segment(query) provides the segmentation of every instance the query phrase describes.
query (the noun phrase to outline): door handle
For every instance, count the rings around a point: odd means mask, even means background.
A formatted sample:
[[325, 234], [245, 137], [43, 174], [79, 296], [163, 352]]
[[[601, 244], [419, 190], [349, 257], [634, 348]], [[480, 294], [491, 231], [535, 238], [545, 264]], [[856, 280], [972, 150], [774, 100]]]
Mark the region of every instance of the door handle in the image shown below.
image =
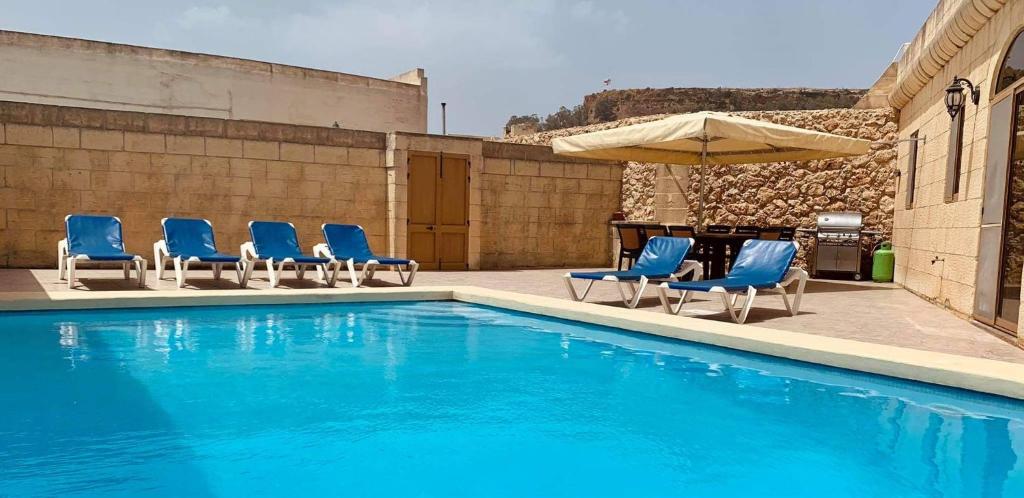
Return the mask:
[[427, 226], [426, 229], [432, 231], [434, 230], [434, 226]]

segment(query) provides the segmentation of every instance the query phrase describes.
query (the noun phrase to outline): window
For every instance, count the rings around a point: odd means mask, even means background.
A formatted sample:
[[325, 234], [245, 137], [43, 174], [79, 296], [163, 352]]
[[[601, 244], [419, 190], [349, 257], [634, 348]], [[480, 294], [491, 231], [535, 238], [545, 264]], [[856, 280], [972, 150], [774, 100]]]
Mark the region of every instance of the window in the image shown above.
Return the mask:
[[918, 137], [919, 131], [915, 131], [910, 135], [909, 150], [908, 155], [909, 159], [907, 173], [907, 177], [905, 209], [913, 209], [914, 198], [916, 185], [916, 176], [918, 152]]
[[1016, 82], [1024, 77], [1024, 31], [1021, 31], [1016, 37], [1009, 49], [1000, 67], [997, 77], [995, 92], [997, 93], [1011, 86]]
[[959, 111], [952, 120], [949, 135], [949, 147], [947, 153], [947, 165], [945, 191], [944, 198], [946, 202], [953, 202], [957, 200], [960, 188], [962, 157], [962, 148], [965, 110], [965, 105], [961, 105]]

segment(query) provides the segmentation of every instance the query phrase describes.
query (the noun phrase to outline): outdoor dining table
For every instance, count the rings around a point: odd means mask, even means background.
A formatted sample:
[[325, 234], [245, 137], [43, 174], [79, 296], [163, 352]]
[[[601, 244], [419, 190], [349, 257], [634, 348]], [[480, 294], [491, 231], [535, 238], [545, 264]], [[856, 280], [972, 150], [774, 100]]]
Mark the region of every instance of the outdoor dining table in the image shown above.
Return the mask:
[[732, 233], [698, 232], [694, 235], [696, 257], [703, 265], [703, 279], [723, 278], [735, 257], [746, 240], [755, 239], [759, 235], [751, 233]]

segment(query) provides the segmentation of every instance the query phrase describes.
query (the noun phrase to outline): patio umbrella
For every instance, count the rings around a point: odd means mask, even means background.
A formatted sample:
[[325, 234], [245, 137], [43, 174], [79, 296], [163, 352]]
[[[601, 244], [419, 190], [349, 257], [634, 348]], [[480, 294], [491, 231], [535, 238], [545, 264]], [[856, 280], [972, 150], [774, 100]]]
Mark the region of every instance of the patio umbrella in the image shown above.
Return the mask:
[[863, 140], [739, 117], [717, 112], [699, 112], [673, 116], [660, 120], [555, 139], [552, 143], [553, 152], [563, 155], [596, 159], [663, 163], [687, 165], [701, 165], [701, 176], [699, 188], [698, 228], [703, 227], [704, 195], [704, 166], [709, 164], [720, 165], [812, 160], [865, 154], [869, 152], [871, 142]]

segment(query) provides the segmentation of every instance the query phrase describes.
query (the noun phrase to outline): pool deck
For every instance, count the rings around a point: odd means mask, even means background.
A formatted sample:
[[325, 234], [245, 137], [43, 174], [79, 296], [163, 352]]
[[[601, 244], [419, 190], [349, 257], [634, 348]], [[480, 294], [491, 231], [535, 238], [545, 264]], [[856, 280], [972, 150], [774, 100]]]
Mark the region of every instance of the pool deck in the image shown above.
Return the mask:
[[[811, 280], [807, 285], [799, 316], [789, 316], [778, 296], [764, 295], [757, 298], [746, 324], [758, 327], [980, 358], [1024, 364], [1024, 351], [1007, 336], [1001, 336], [985, 330], [894, 285], [847, 281]], [[211, 297], [221, 294], [238, 295], [239, 290], [232, 271], [224, 280], [214, 281], [207, 270], [195, 270], [187, 288], [176, 291], [173, 279], [157, 281], [153, 270], [149, 270], [146, 290], [120, 278], [120, 270], [83, 270], [79, 272], [80, 282], [75, 290], [67, 292], [65, 283], [59, 280], [56, 270], [0, 269], [0, 302], [14, 302], [27, 299], [61, 299], [97, 296], [112, 297], [165, 294], [157, 291], [171, 291], [174, 295]], [[455, 272], [422, 272], [416, 276], [415, 287], [470, 286], [568, 300], [561, 277], [564, 269]], [[699, 297], [684, 307], [684, 315], [721, 323], [730, 321], [719, 301]], [[624, 308], [612, 283], [596, 283], [587, 302]], [[319, 288], [308, 276], [305, 280], [284, 279], [283, 288], [273, 292], [274, 296]], [[246, 293], [266, 294], [268, 285], [264, 272], [256, 271]], [[648, 290], [639, 307], [645, 312], [663, 313], [654, 290]], [[373, 283], [374, 287], [397, 286], [398, 280], [394, 272], [378, 272], [381, 281]], [[338, 289], [349, 288], [346, 280], [338, 283]]]

